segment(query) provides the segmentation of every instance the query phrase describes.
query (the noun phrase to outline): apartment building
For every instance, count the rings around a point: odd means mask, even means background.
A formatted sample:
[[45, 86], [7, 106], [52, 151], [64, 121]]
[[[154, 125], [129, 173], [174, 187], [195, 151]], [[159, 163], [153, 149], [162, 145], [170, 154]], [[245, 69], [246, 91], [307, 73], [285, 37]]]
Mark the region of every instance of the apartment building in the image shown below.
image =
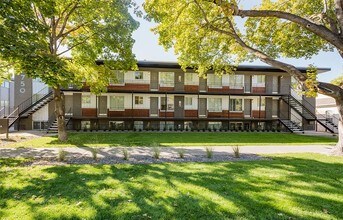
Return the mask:
[[[115, 71], [116, 76], [109, 83], [106, 93], [99, 95], [91, 94], [87, 85], [80, 89], [71, 85], [63, 90], [65, 97], [65, 104], [68, 129], [79, 130], [144, 130], [173, 131], [177, 130], [188, 131], [201, 131], [205, 130], [216, 131], [259, 130], [275, 130], [297, 132], [315, 129], [315, 99], [300, 96], [295, 97], [294, 92], [291, 87], [292, 81], [291, 76], [285, 72], [275, 68], [263, 66], [239, 66], [234, 74], [230, 75], [226, 74], [220, 77], [209, 71], [206, 78], [200, 78], [191, 68], [184, 72], [177, 63], [139, 61], [138, 65], [139, 71]], [[41, 83], [26, 79], [19, 75], [15, 80], [15, 96], [20, 95], [20, 100], [15, 103], [19, 108], [16, 113], [11, 116], [13, 127], [20, 129], [47, 129], [54, 130], [56, 121], [54, 114], [54, 105], [51, 91]], [[25, 92], [21, 93], [23, 86], [23, 81], [25, 85]], [[306, 73], [306, 68], [299, 68], [302, 72]], [[321, 73], [329, 69], [319, 69]], [[32, 88], [33, 82], [37, 84]]]

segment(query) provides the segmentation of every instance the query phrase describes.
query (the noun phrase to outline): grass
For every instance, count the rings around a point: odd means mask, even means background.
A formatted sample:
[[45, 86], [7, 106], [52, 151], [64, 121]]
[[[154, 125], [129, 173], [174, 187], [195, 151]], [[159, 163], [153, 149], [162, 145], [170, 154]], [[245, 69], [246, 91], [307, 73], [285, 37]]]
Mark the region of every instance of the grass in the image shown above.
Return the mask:
[[22, 142], [6, 145], [6, 147], [104, 147], [127, 146], [151, 146], [155, 143], [159, 143], [160, 147], [167, 146], [222, 146], [237, 145], [241, 146], [252, 145], [290, 145], [307, 144], [311, 145], [318, 144], [335, 144], [338, 138], [314, 136], [307, 136], [285, 133], [201, 133], [119, 133], [94, 133], [69, 133], [69, 140], [66, 142], [59, 142], [56, 136], [52, 137], [43, 137]]
[[343, 180], [343, 162], [342, 157], [332, 157], [314, 154], [289, 154], [273, 156], [271, 160], [243, 162], [208, 163], [187, 163], [140, 165], [99, 165], [39, 166], [31, 167], [19, 166], [24, 161], [14, 159], [0, 160], [0, 219], [232, 219], [343, 219], [343, 192], [342, 188]]

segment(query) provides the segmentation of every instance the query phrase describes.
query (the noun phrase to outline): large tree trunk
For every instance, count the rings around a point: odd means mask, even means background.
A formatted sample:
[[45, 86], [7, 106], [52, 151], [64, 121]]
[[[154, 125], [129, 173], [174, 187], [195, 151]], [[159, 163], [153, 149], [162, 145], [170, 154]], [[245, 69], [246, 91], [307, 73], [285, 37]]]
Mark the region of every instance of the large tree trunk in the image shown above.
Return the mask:
[[65, 113], [64, 96], [61, 92], [60, 87], [58, 87], [53, 89], [54, 94], [55, 108], [55, 115], [57, 119], [58, 131], [58, 139], [61, 141], [66, 141], [68, 137], [67, 136], [65, 121]]
[[338, 131], [338, 142], [336, 146], [336, 150], [337, 154], [343, 154], [343, 97], [339, 97], [341, 98], [337, 98], [336, 101], [338, 109], [339, 114]]

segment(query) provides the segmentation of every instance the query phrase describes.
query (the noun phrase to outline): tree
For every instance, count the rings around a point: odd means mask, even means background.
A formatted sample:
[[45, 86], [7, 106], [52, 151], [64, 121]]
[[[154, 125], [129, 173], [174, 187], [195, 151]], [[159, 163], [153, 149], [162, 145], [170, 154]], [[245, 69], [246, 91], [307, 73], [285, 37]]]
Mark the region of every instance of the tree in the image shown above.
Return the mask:
[[233, 73], [234, 67], [243, 61], [250, 61], [256, 59], [287, 72], [298, 80], [303, 87], [307, 87], [307, 95], [315, 96], [317, 92], [333, 97], [336, 101], [340, 113], [339, 132], [339, 140], [336, 148], [343, 152], [343, 124], [342, 120], [343, 110], [343, 87], [317, 81], [315, 69], [309, 67], [309, 74], [303, 74], [293, 65], [280, 61], [279, 57], [291, 57], [296, 58], [303, 57], [310, 58], [321, 51], [330, 51], [335, 50], [343, 59], [343, 0], [262, 0], [261, 4], [252, 10], [243, 10], [238, 7], [238, 1], [232, 0], [181, 0], [177, 1], [159, 0], [146, 0], [144, 7], [148, 14], [147, 18], [152, 19], [159, 24], [153, 30], [159, 37], [159, 42], [167, 49], [174, 47], [175, 52], [178, 56], [178, 60], [182, 68], [193, 67], [201, 76], [212, 67], [216, 74]]
[[339, 86], [343, 86], [343, 75], [341, 76], [340, 76], [330, 82], [333, 84]]
[[[55, 105], [55, 113], [58, 120], [58, 134], [59, 140], [66, 140], [64, 98], [60, 88], [71, 83], [81, 86], [84, 79], [90, 87], [93, 93], [104, 91], [112, 74], [114, 69], [129, 69], [134, 68], [136, 64], [132, 49], [133, 44], [132, 33], [139, 25], [130, 15], [129, 8], [135, 8], [135, 4], [130, 0], [100, 0], [94, 1], [72, 0], [2, 0], [0, 6], [0, 57], [2, 73], [10, 67], [19, 72], [23, 72], [33, 78], [39, 78], [53, 89]], [[104, 65], [96, 65], [96, 59], [105, 59]]]

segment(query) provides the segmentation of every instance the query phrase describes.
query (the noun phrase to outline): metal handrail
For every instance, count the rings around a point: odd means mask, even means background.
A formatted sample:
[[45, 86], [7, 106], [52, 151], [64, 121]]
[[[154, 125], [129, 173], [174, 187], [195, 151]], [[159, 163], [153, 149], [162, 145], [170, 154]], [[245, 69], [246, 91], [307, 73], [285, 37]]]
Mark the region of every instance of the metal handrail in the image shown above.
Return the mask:
[[[42, 100], [48, 96], [52, 94], [52, 92], [48, 86], [45, 87], [18, 105], [19, 110], [19, 114], [21, 114], [25, 112], [27, 110], [34, 104]], [[45, 90], [47, 90], [46, 92], [42, 93], [41, 92]]]

